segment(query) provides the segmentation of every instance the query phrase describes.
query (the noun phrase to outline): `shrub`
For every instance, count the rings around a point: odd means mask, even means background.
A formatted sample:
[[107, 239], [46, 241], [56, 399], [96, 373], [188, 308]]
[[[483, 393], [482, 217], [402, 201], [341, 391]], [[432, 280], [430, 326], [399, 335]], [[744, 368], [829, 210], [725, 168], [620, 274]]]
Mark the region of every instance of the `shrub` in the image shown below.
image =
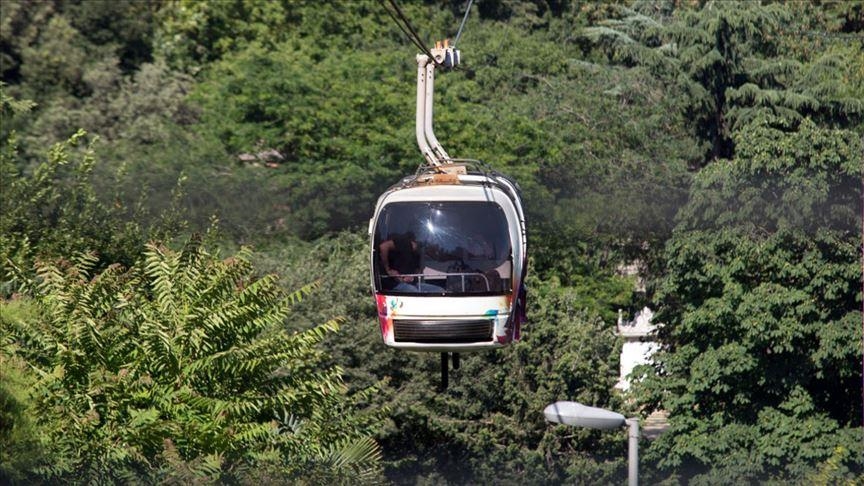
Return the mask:
[[96, 274], [97, 258], [85, 253], [70, 261], [37, 264], [37, 278], [28, 282], [27, 289], [39, 316], [34, 319], [3, 319], [0, 336], [16, 345], [3, 347], [3, 360], [21, 359], [36, 373], [32, 394], [39, 426], [39, 441], [53, 457], [29, 471], [48, 481], [117, 482], [142, 479], [187, 483], [193, 480], [246, 481], [305, 479], [316, 482], [336, 478], [377, 477], [380, 449], [369, 437], [380, 420], [379, 412], [353, 413], [354, 405], [375, 391], [369, 388], [349, 396], [338, 367], [324, 365], [325, 354], [315, 347], [326, 335], [339, 329], [339, 318], [300, 333], [289, 333], [284, 327], [292, 306], [314, 287], [314, 283], [290, 295], [280, 290], [273, 275], [253, 279], [248, 248], [225, 260], [207, 252], [196, 238], [178, 252], [153, 243], [147, 246], [142, 261], [127, 269], [115, 264]]

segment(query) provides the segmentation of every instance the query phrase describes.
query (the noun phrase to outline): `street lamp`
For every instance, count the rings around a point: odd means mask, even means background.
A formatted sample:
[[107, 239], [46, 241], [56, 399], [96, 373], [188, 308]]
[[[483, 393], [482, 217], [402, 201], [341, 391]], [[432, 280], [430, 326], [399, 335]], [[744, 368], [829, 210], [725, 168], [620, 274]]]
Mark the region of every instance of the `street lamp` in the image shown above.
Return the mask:
[[626, 424], [629, 425], [628, 442], [628, 486], [638, 486], [638, 440], [640, 435], [638, 418], [632, 418], [626, 419], [622, 414], [599, 408], [586, 406], [576, 402], [566, 401], [559, 401], [547, 406], [544, 410], [544, 414], [547, 421], [569, 425], [603, 430], [619, 428]]

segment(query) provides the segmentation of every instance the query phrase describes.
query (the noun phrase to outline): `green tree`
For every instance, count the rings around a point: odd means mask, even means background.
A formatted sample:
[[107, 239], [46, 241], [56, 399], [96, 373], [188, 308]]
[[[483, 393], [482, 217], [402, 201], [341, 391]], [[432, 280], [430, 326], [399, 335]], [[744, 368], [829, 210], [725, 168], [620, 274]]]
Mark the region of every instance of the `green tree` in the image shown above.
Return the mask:
[[[613, 61], [646, 67], [676, 92], [683, 94], [679, 99], [681, 113], [692, 122], [695, 136], [705, 144], [704, 158], [698, 167], [718, 158], [730, 158], [734, 152], [733, 130], [767, 113], [796, 123], [804, 117], [819, 118], [846, 126], [854, 126], [861, 122], [864, 104], [845, 90], [835, 88], [844, 82], [837, 69], [825, 70], [825, 65], [837, 65], [842, 58], [827, 55], [806, 64], [795, 58], [784, 57], [785, 36], [797, 33], [782, 31], [782, 25], [795, 25], [790, 9], [776, 3], [708, 1], [699, 9], [684, 8], [653, 17], [656, 13], [653, 3], [637, 3], [636, 10], [623, 9], [617, 17], [584, 30], [584, 37], [603, 47]], [[814, 77], [832, 73], [820, 83], [814, 83]]]
[[[55, 144], [47, 155], [47, 160], [37, 166], [33, 172], [25, 175], [20, 170], [19, 154], [13, 133], [0, 152], [0, 208], [0, 280], [3, 294], [14, 292], [21, 279], [31, 272], [33, 261], [38, 257], [56, 258], [84, 251], [99, 251], [102, 268], [112, 262], [132, 263], [143, 248], [148, 233], [154, 237], [169, 237], [177, 234], [183, 222], [177, 218], [177, 211], [169, 210], [160, 217], [161, 222], [147, 228], [125, 218], [136, 213], [124, 205], [116, 192], [113, 205], [102, 201], [93, 184], [92, 177], [95, 159], [92, 147], [93, 139], [82, 151], [80, 146], [86, 141], [86, 133], [82, 130], [63, 143]], [[4, 101], [4, 110], [9, 105]]]
[[273, 148], [283, 157], [271, 161], [272, 167], [257, 167], [267, 175], [263, 188], [272, 205], [264, 210], [271, 218], [270, 225], [281, 217], [281, 224], [294, 234], [308, 238], [357, 224], [366, 219], [377, 195], [406, 172], [416, 170], [416, 165], [403, 159], [419, 160], [411, 146], [411, 127], [404, 125], [394, 131], [385, 129], [411, 104], [408, 91], [401, 95], [385, 91], [381, 86], [392, 86], [401, 76], [391, 66], [401, 64], [395, 56], [371, 52], [340, 53], [337, 49], [322, 53], [317, 46], [285, 45], [275, 52], [253, 47], [212, 66], [205, 82], [199, 85], [197, 92], [203, 111], [199, 132], [205, 142], [223, 146], [238, 173], [241, 169], [238, 156], [244, 153], [253, 155]]
[[249, 0], [232, 0], [217, 2], [199, 2], [187, 0], [172, 0], [164, 3], [158, 14], [159, 25], [154, 43], [157, 55], [174, 67], [194, 73], [229, 54], [242, 51], [255, 43], [270, 51], [279, 48], [282, 43], [292, 39], [327, 47], [337, 45], [345, 48], [356, 47], [378, 38], [385, 28], [380, 19], [381, 11], [378, 3], [372, 0], [321, 3], [311, 0], [279, 0], [271, 1]]
[[86, 95], [86, 88], [82, 79], [85, 66], [89, 65], [88, 46], [85, 38], [61, 15], [54, 15], [48, 21], [35, 44], [22, 48], [22, 55], [21, 71], [27, 87], [35, 94], [53, 94], [59, 92], [65, 92], [74, 95]]
[[[36, 384], [37, 378], [29, 369], [26, 361], [7, 352], [11, 344], [4, 336], [0, 342], [0, 447], [0, 482], [23, 484], [28, 476], [27, 471], [31, 471], [50, 459], [40, 441], [36, 418], [33, 412], [30, 392]], [[3, 302], [0, 306], [0, 322], [32, 318], [33, 314], [32, 303], [21, 300]]]
[[[36, 72], [46, 76], [52, 68], [45, 64], [54, 64], [55, 73], [71, 73], [69, 64], [84, 60], [79, 57], [82, 50], [89, 55], [109, 55], [120, 59], [125, 72], [131, 72], [141, 64], [152, 60], [152, 37], [155, 24], [153, 16], [162, 0], [151, 0], [115, 2], [90, 2], [78, 0], [51, 0], [36, 2], [10, 0], [5, 2], [0, 31], [0, 55], [3, 81], [13, 85], [32, 77]], [[43, 80], [42, 76], [37, 76], [39, 83]]]
[[22, 49], [35, 44], [41, 30], [52, 16], [57, 12], [57, 1], [33, 2], [26, 2], [15, 0], [11, 0], [4, 3], [3, 14], [0, 18], [0, 74], [3, 82], [10, 84], [17, 84], [21, 79]]
[[73, 26], [93, 44], [111, 52], [118, 59], [123, 72], [130, 73], [135, 71], [143, 64], [153, 61], [153, 37], [156, 24], [155, 14], [165, 0], [148, 0], [109, 2], [97, 2], [82, 0], [62, 0], [63, 12]]
[[[154, 25], [153, 14], [158, 3], [150, 0], [130, 2], [83, 2], [76, 0], [55, 0], [43, 2], [22, 2], [12, 0], [4, 4], [0, 49], [3, 65], [3, 79], [13, 97], [33, 99], [38, 105], [30, 116], [16, 119], [13, 127], [19, 130], [25, 171], [30, 170], [46, 147], [58, 140], [66, 139], [82, 127], [87, 127], [93, 133], [111, 139], [126, 125], [136, 106], [123, 106], [124, 97], [117, 97], [127, 76], [131, 76], [144, 64], [151, 60], [151, 38]], [[167, 75], [166, 85], [179, 76]], [[167, 99], [170, 115], [173, 99]], [[11, 127], [4, 119], [4, 131]]]
[[115, 153], [129, 147], [123, 154], [124, 158], [137, 160], [131, 147], [138, 151], [147, 150], [153, 145], [171, 143], [173, 133], [196, 121], [197, 113], [187, 100], [187, 93], [191, 90], [192, 79], [184, 74], [170, 71], [160, 62], [143, 64], [133, 75], [122, 75], [117, 59], [108, 58], [103, 61], [88, 66], [83, 75], [82, 82], [92, 94], [85, 97], [60, 96], [46, 100], [40, 110], [32, 115], [25, 142], [28, 147], [45, 147], [57, 140], [65, 138], [81, 127], [87, 127], [88, 132], [100, 137], [103, 147], [101, 151], [105, 157], [120, 158]]
[[[140, 160], [130, 156], [127, 164], [108, 169], [103, 161], [97, 163], [96, 148], [100, 147], [99, 138], [78, 129], [68, 140], [54, 144], [31, 166], [26, 155], [19, 150], [19, 133], [12, 128], [0, 145], [0, 266], [0, 290], [5, 295], [15, 291], [15, 280], [31, 270], [34, 258], [55, 258], [85, 251], [98, 251], [102, 268], [114, 262], [130, 265], [136, 260], [148, 238], [166, 240], [176, 237], [186, 225], [185, 214], [180, 207], [185, 204], [182, 173], [165, 171], [161, 164], [148, 164], [146, 178], [130, 171]], [[178, 137], [166, 135], [168, 121], [154, 114], [156, 100], [177, 85], [164, 81], [170, 87], [151, 93], [141, 88], [128, 106], [137, 108], [137, 118], [117, 116], [125, 122], [119, 126], [124, 138], [141, 142], [177, 143]], [[33, 102], [13, 98], [5, 85], [0, 85], [0, 117], [16, 126], [19, 119], [32, 117]], [[122, 150], [129, 145], [108, 142], [109, 155], [129, 155]], [[145, 66], [140, 75], [149, 79], [135, 84], [146, 84], [161, 73], [156, 65], [152, 72]], [[164, 184], [155, 195], [149, 193], [154, 179]], [[204, 228], [212, 216], [212, 211], [202, 218]], [[138, 150], [138, 157], [149, 155]], [[108, 131], [120, 138], [118, 132]]]
[[148, 245], [141, 261], [127, 270], [117, 264], [94, 274], [96, 257], [86, 253], [71, 261], [38, 264], [38, 279], [28, 283], [37, 314], [31, 319], [2, 318], [3, 360], [23, 359], [38, 377], [31, 395], [42, 446], [48, 450], [50, 460], [25, 473], [45, 480], [104, 481], [190, 479], [195, 475], [215, 480], [320, 481], [353, 478], [375, 479], [379, 451], [370, 437], [380, 420], [380, 412], [355, 413], [354, 404], [375, 391], [371, 388], [348, 396], [338, 367], [322, 365], [326, 355], [315, 345], [339, 327], [339, 318], [300, 333], [290, 333], [283, 327], [292, 307], [311, 287], [287, 295], [280, 290], [273, 275], [254, 278], [247, 248], [224, 260], [208, 252], [194, 238], [179, 253], [158, 245]]
[[[800, 479], [821, 461], [842, 462], [849, 475], [861, 474], [860, 443], [854, 434], [861, 426], [861, 352], [860, 233], [862, 157], [861, 139], [853, 132], [819, 128], [806, 118], [797, 128], [762, 119], [736, 134], [737, 157], [710, 165], [697, 176], [688, 206], [682, 210], [679, 225], [666, 248], [667, 267], [659, 288], [662, 351], [643, 385], [646, 401], [669, 412], [671, 429], [652, 445], [651, 454], [665, 470], [709, 478], [740, 481], [772, 478]], [[846, 456], [834, 454], [839, 449], [855, 452]]]

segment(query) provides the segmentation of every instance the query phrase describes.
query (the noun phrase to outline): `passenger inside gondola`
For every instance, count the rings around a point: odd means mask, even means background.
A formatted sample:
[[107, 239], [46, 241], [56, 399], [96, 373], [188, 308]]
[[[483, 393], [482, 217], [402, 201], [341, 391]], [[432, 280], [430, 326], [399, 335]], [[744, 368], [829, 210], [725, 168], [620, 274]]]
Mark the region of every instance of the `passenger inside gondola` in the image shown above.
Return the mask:
[[405, 233], [393, 235], [379, 245], [380, 259], [386, 274], [390, 277], [391, 289], [400, 292], [443, 292], [443, 288], [423, 281], [420, 250], [414, 233], [410, 231]]
[[506, 219], [499, 205], [491, 202], [446, 201], [442, 202], [400, 202], [388, 204], [379, 214], [375, 243], [377, 257], [375, 274], [378, 288], [383, 291], [394, 291], [398, 293], [453, 296], [502, 295], [511, 292], [512, 278], [512, 252]]

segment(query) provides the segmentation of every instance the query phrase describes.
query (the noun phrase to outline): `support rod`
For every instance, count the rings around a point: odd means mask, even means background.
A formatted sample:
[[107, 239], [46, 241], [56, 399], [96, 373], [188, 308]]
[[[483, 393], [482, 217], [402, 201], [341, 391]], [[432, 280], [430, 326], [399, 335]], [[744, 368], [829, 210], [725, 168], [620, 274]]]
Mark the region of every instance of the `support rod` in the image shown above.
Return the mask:
[[451, 159], [438, 140], [433, 130], [434, 70], [438, 64], [446, 68], [453, 68], [460, 63], [460, 52], [449, 46], [446, 39], [442, 46], [439, 42], [430, 54], [436, 57], [432, 59], [427, 54], [417, 54], [416, 59], [418, 67], [415, 134], [420, 151], [429, 165], [434, 166], [440, 166], [450, 163]]
[[450, 158], [436, 137], [433, 130], [433, 104], [434, 96], [435, 64], [429, 61], [426, 65], [426, 88], [425, 99], [424, 122], [424, 131], [426, 139], [431, 149], [440, 163], [445, 164]]
[[416, 109], [415, 132], [418, 145], [422, 154], [428, 163], [432, 165], [440, 165], [427, 141], [425, 133], [425, 123], [426, 95], [427, 91], [426, 87], [426, 83], [427, 64], [432, 64], [428, 56], [421, 54], [416, 57], [418, 66], [417, 77], [417, 94]]
[[440, 356], [441, 356], [441, 390], [446, 390], [449, 385], [449, 371], [448, 367], [449, 361], [449, 356], [447, 352], [442, 352]]

